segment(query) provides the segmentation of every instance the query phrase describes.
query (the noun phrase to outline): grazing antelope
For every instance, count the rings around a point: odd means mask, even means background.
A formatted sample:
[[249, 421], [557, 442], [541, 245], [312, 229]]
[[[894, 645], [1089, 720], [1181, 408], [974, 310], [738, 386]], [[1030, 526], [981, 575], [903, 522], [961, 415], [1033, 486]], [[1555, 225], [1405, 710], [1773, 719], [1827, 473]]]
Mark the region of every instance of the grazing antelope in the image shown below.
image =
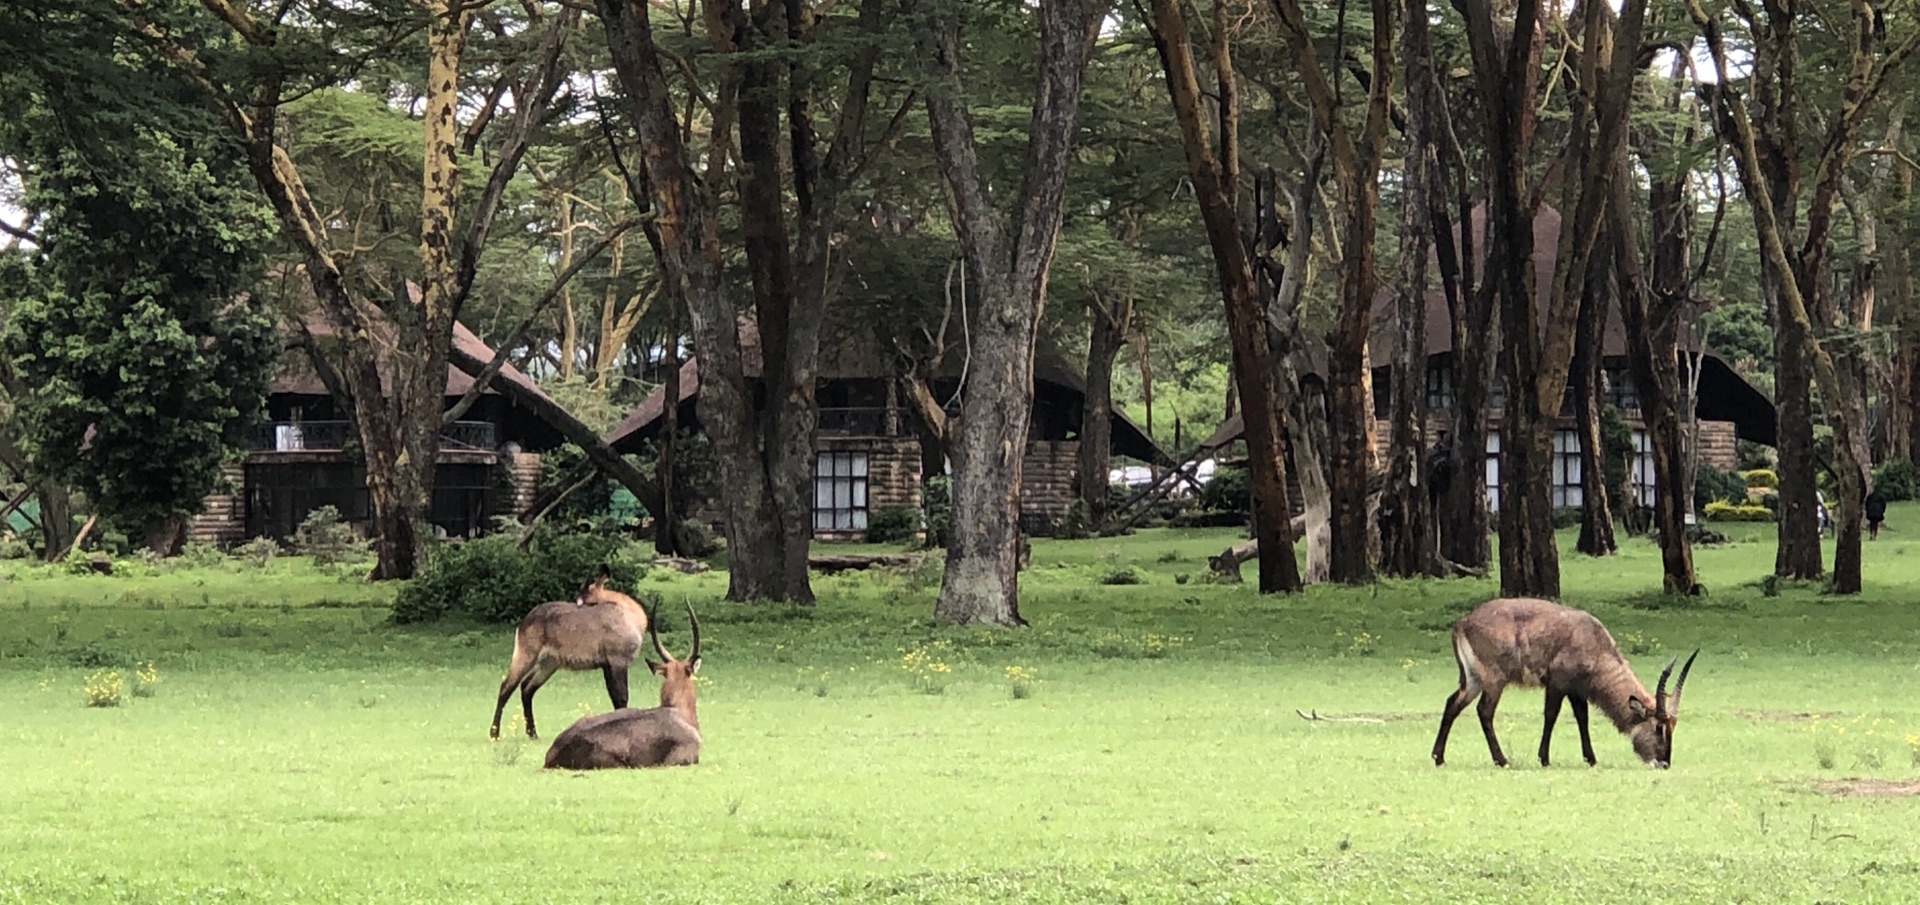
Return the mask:
[[699, 732], [694, 678], [700, 664], [700, 634], [697, 620], [690, 603], [687, 607], [693, 647], [686, 661], [675, 659], [660, 643], [657, 626], [649, 628], [648, 636], [661, 662], [647, 661], [652, 671], [662, 677], [660, 707], [648, 709], [626, 709], [585, 717], [563, 731], [554, 741], [546, 756], [545, 767], [577, 770], [696, 765], [702, 740]]
[[649, 613], [632, 597], [605, 587], [611, 573], [604, 565], [594, 580], [585, 585], [574, 601], [547, 602], [534, 607], [517, 627], [511, 665], [500, 688], [489, 736], [498, 739], [503, 709], [516, 687], [520, 690], [528, 737], [538, 739], [532, 704], [533, 695], [560, 669], [579, 671], [601, 669], [612, 705], [616, 710], [628, 706], [628, 670], [643, 645], [649, 624]]
[[1640, 759], [1660, 769], [1668, 768], [1682, 690], [1698, 649], [1689, 657], [1670, 698], [1665, 690], [1675, 662], [1670, 662], [1661, 673], [1656, 693], [1650, 697], [1601, 623], [1587, 612], [1536, 599], [1513, 598], [1489, 600], [1460, 620], [1451, 634], [1462, 685], [1447, 700], [1431, 758], [1442, 766], [1449, 732], [1456, 717], [1479, 695], [1478, 716], [1496, 766], [1509, 765], [1495, 734], [1493, 718], [1503, 691], [1509, 684], [1545, 688], [1544, 730], [1538, 753], [1541, 766], [1548, 766], [1551, 735], [1563, 700], [1570, 701], [1579, 729], [1583, 755], [1589, 767], [1596, 762], [1588, 732], [1588, 703], [1596, 705], [1631, 742]]

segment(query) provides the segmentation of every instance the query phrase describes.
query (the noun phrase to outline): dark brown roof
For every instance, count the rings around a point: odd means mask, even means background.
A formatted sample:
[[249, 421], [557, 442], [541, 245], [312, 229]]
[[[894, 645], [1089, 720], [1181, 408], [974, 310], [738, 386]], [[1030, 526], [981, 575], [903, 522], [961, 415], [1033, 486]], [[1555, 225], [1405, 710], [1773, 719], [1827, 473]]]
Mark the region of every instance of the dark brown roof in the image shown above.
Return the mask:
[[[846, 331], [831, 339], [823, 339], [819, 369], [823, 379], [885, 379], [894, 376], [891, 358], [881, 353], [870, 331]], [[654, 431], [665, 410], [665, 387], [652, 392], [606, 436], [607, 443], [627, 453], [637, 440]], [[1172, 460], [1119, 408], [1112, 408], [1112, 442], [1115, 453], [1169, 465]], [[1059, 355], [1042, 350], [1035, 355], [1034, 372], [1036, 386], [1052, 386], [1080, 400], [1085, 400], [1084, 378]], [[738, 324], [746, 376], [754, 380], [764, 375], [757, 324], [743, 318]], [[684, 407], [697, 399], [700, 386], [698, 358], [691, 358], [680, 367], [679, 403]], [[951, 354], [944, 362], [935, 383], [944, 383], [950, 392], [964, 365]]]
[[[328, 390], [315, 371], [308, 355], [290, 341], [298, 330], [294, 324], [282, 321], [281, 332], [288, 340], [286, 351], [279, 357], [270, 390], [275, 394], [325, 396]], [[496, 352], [463, 324], [456, 322], [453, 327], [452, 341], [455, 347], [482, 361], [490, 361]], [[310, 333], [324, 345], [334, 334], [332, 323], [310, 309], [300, 313]], [[453, 365], [448, 365], [446, 396], [463, 397], [473, 385], [473, 378]], [[527, 375], [509, 363], [501, 367], [500, 378], [514, 383], [536, 394], [546, 396]], [[390, 326], [382, 322], [377, 341], [390, 346], [394, 341]], [[391, 375], [382, 370], [382, 388], [391, 393]], [[409, 284], [417, 300], [419, 287]], [[485, 393], [496, 393], [491, 387]]]

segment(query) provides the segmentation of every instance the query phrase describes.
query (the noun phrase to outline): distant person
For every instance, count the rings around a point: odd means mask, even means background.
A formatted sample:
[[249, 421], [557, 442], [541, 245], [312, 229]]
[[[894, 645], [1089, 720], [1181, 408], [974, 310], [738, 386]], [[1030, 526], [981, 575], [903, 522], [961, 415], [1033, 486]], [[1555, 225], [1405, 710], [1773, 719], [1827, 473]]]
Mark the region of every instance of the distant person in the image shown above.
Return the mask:
[[1885, 519], [1887, 503], [1880, 490], [1876, 488], [1864, 498], [1864, 509], [1869, 529], [1870, 539], [1876, 540], [1881, 526]]
[[1816, 514], [1818, 535], [1824, 537], [1828, 532], [1830, 525], [1830, 517], [1828, 509], [1825, 505], [1823, 492], [1816, 491]]

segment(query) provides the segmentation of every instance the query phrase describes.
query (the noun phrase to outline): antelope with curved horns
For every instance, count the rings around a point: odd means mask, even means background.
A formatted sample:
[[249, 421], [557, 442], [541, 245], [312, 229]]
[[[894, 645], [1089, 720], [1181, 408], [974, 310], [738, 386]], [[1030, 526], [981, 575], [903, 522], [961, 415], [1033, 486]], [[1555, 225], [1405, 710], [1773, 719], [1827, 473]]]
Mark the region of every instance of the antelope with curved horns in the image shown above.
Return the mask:
[[527, 736], [538, 739], [532, 704], [533, 695], [559, 670], [602, 670], [612, 706], [617, 710], [628, 705], [628, 670], [642, 647], [650, 622], [649, 613], [632, 597], [605, 587], [611, 572], [604, 564], [595, 578], [584, 586], [574, 601], [547, 602], [534, 607], [517, 627], [511, 665], [500, 688], [489, 736], [498, 739], [503, 709], [516, 688], [520, 689]]
[[1478, 696], [1478, 716], [1495, 765], [1509, 765], [1495, 734], [1493, 719], [1502, 693], [1509, 684], [1545, 688], [1544, 728], [1538, 754], [1542, 766], [1548, 765], [1551, 736], [1562, 702], [1569, 701], [1578, 724], [1584, 759], [1589, 766], [1596, 763], [1588, 731], [1588, 703], [1595, 705], [1630, 739], [1639, 758], [1661, 770], [1670, 766], [1673, 735], [1685, 682], [1698, 649], [1688, 658], [1670, 698], [1666, 687], [1677, 657], [1662, 671], [1655, 694], [1650, 696], [1633, 673], [1605, 627], [1589, 613], [1539, 599], [1505, 598], [1485, 602], [1458, 622], [1452, 634], [1461, 687], [1447, 699], [1431, 758], [1442, 766], [1449, 732], [1456, 717]]
[[702, 740], [699, 729], [694, 678], [700, 665], [700, 633], [697, 619], [690, 604], [686, 605], [692, 636], [692, 650], [685, 661], [676, 659], [661, 645], [656, 624], [647, 633], [661, 662], [648, 662], [652, 671], [662, 677], [660, 707], [648, 709], [622, 709], [581, 719], [557, 736], [547, 754], [544, 767], [576, 770], [690, 765], [698, 763]]

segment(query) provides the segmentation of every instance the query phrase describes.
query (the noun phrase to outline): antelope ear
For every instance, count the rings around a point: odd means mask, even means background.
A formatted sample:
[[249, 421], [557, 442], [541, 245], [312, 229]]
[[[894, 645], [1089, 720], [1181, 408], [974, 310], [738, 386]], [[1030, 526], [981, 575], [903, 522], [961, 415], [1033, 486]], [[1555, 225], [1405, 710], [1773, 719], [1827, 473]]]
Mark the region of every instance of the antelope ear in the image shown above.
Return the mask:
[[696, 657], [689, 661], [689, 674], [697, 675], [700, 666], [702, 662], [700, 658]]
[[595, 586], [604, 586], [611, 577], [610, 566], [604, 562], [600, 567], [592, 583]]
[[650, 660], [646, 660], [647, 665], [653, 674], [664, 676], [667, 672], [664, 664]]
[[1636, 720], [1644, 720], [1648, 718], [1649, 713], [1644, 702], [1639, 697], [1630, 697], [1628, 704], [1629, 708], [1633, 716]]

